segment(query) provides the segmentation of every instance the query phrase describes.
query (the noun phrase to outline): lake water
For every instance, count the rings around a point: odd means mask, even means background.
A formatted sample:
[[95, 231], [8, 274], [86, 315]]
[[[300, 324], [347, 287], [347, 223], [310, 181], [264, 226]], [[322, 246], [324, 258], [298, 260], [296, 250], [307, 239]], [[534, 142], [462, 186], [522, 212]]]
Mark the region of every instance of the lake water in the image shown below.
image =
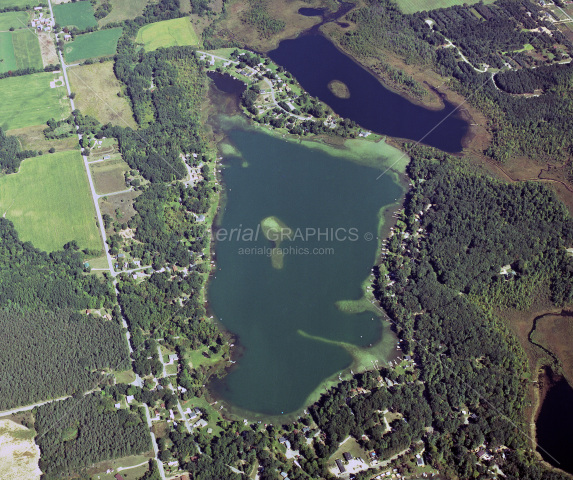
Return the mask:
[[[412, 103], [401, 96], [387, 89], [370, 73], [338, 50], [328, 39], [318, 34], [307, 34], [295, 39], [282, 41], [277, 49], [269, 52], [270, 58], [293, 74], [304, 89], [310, 94], [322, 100], [341, 116], [352, 119], [365, 128], [381, 134], [418, 141], [451, 152], [461, 151], [463, 137], [468, 133], [469, 123], [461, 118], [454, 105], [446, 101], [444, 110], [436, 111], [427, 109]], [[338, 80], [346, 84], [350, 91], [350, 99], [337, 98], [328, 88], [328, 83], [334, 80]]]
[[573, 474], [572, 436], [573, 432], [573, 389], [564, 378], [560, 377], [547, 393], [540, 410], [536, 424], [538, 451], [547, 462], [556, 467]]
[[299, 8], [298, 13], [304, 16], [322, 16], [326, 9], [322, 8], [318, 8], [302, 7], [303, 8]]
[[[350, 366], [353, 357], [338, 342], [367, 347], [381, 339], [382, 322], [371, 313], [346, 314], [336, 308], [336, 301], [358, 299], [362, 296], [361, 283], [368, 277], [375, 258], [376, 240], [369, 240], [371, 234], [376, 235], [380, 208], [393, 203], [404, 191], [388, 174], [376, 180], [379, 170], [363, 166], [253, 130], [234, 129], [228, 132], [228, 140], [240, 153], [240, 158], [227, 158], [228, 167], [222, 172], [227, 194], [227, 201], [216, 244], [217, 270], [208, 290], [210, 307], [227, 329], [238, 337], [241, 354], [230, 373], [210, 385], [211, 392], [238, 408], [268, 415], [292, 412], [302, 407], [308, 397], [325, 380]], [[273, 215], [300, 236], [280, 245], [287, 250], [282, 269], [273, 268], [271, 256], [261, 252], [247, 253], [247, 249], [272, 247], [261, 231], [257, 238], [249, 238], [249, 228], [255, 231], [263, 219]], [[332, 247], [333, 251], [313, 250]]]

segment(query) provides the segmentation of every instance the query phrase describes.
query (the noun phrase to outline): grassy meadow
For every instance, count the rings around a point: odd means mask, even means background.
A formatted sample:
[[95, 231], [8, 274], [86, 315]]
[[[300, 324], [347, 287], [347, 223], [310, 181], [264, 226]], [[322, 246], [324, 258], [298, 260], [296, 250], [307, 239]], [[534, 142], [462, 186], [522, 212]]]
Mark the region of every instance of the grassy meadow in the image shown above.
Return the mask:
[[71, 63], [90, 58], [114, 55], [116, 52], [118, 40], [122, 32], [122, 27], [107, 29], [77, 36], [74, 41], [67, 43], [64, 47], [64, 52], [66, 63]]
[[97, 193], [102, 195], [105, 194], [125, 190], [128, 188], [125, 183], [125, 173], [129, 170], [129, 166], [123, 161], [119, 155], [114, 155], [115, 158], [92, 164], [90, 166], [95, 187]]
[[8, 12], [0, 14], [0, 31], [7, 31], [11, 28], [18, 29], [27, 26], [29, 16], [27, 12], [23, 11], [17, 11], [15, 12]]
[[62, 248], [64, 244], [75, 239], [82, 248], [101, 249], [102, 245], [99, 232], [96, 226], [95, 211], [92, 201], [82, 158], [79, 151], [70, 151], [48, 154], [24, 160], [18, 173], [0, 177], [0, 210], [5, 217], [13, 222], [21, 240], [31, 241], [36, 247], [47, 251], [51, 251]]
[[[403, 13], [408, 14], [423, 11], [428, 11], [441, 8], [446, 8], [457, 5], [462, 5], [466, 4], [471, 5], [478, 3], [481, 0], [396, 0], [396, 2]], [[488, 4], [494, 3], [495, 0], [484, 0], [483, 3]]]
[[76, 27], [81, 30], [91, 27], [97, 26], [97, 22], [94, 15], [94, 9], [92, 5], [89, 1], [80, 1], [80, 2], [60, 4], [53, 6], [54, 15], [57, 23], [63, 27]]
[[[109, 23], [132, 19], [142, 14], [145, 7], [149, 3], [149, 0], [112, 0], [112, 11], [98, 22], [101, 27]], [[98, 2], [99, 5], [102, 2]]]
[[101, 63], [97, 63], [70, 68], [68, 71], [68, 75], [72, 91], [76, 93], [75, 101], [76, 107], [86, 114], [94, 117], [104, 124], [109, 123], [123, 127], [128, 126], [136, 129], [137, 125], [133, 117], [130, 104], [125, 96], [119, 97], [118, 94], [121, 90], [121, 85], [115, 76], [113, 70], [113, 61]]
[[62, 119], [68, 116], [71, 112], [66, 89], [65, 87], [51, 88], [49, 83], [57, 76], [52, 73], [45, 72], [17, 77], [11, 77], [0, 80], [0, 97], [2, 101], [0, 105], [0, 126], [5, 130], [17, 129], [25, 127], [43, 124], [51, 118]]
[[137, 35], [136, 42], [144, 45], [145, 51], [152, 51], [162, 47], [180, 46], [191, 45], [196, 46], [200, 45], [200, 41], [192, 26], [188, 17], [183, 17], [175, 19], [167, 20], [154, 23], [147, 25], [140, 29]]

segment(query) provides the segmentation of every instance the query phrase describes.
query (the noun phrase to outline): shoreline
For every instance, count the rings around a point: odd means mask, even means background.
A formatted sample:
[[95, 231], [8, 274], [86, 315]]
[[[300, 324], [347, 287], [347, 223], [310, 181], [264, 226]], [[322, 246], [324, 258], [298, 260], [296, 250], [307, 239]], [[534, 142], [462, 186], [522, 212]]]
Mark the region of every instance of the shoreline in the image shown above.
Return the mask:
[[[355, 375], [372, 369], [361, 365], [360, 355], [352, 353], [345, 349], [351, 357], [351, 362], [344, 370], [324, 379], [309, 395], [301, 407], [292, 412], [278, 415], [257, 413], [236, 407], [209, 388], [209, 383], [219, 381], [237, 367], [235, 364], [243, 354], [240, 338], [228, 329], [214, 313], [208, 294], [211, 277], [218, 268], [216, 261], [215, 231], [220, 224], [228, 197], [222, 176], [218, 175], [217, 180], [221, 188], [216, 208], [217, 212], [213, 220], [210, 251], [212, 266], [204, 288], [205, 308], [221, 332], [233, 345], [229, 351], [230, 365], [228, 360], [220, 361], [211, 368], [212, 375], [205, 391], [205, 397], [211, 404], [214, 400], [224, 407], [218, 411], [223, 418], [231, 420], [251, 419], [255, 421], [274, 422], [282, 422], [299, 417], [308, 407], [314, 403], [331, 388], [343, 381], [351, 379]], [[388, 167], [384, 164], [379, 164], [376, 159], [377, 165], [366, 163], [360, 155], [354, 154], [354, 158], [349, 158], [348, 154], [352, 149], [346, 143], [350, 140], [361, 142], [374, 150], [388, 146], [406, 159], [397, 169], [390, 168], [394, 180], [402, 190], [402, 195], [391, 204], [381, 207], [377, 215], [377, 243], [373, 258], [372, 267], [376, 266], [381, 254], [382, 242], [390, 231], [393, 212], [403, 204], [404, 198], [408, 191], [408, 186], [405, 168], [409, 159], [402, 151], [387, 143], [385, 138], [374, 142], [364, 139], [342, 139], [342, 145], [327, 144], [319, 135], [305, 138], [268, 129], [251, 120], [242, 113], [227, 118], [238, 127], [263, 132], [282, 140], [298, 143], [310, 148], [318, 148], [338, 157], [344, 157], [347, 161], [368, 166], [378, 171]], [[366, 355], [370, 352], [378, 349], [389, 350], [381, 361], [387, 362], [396, 358], [399, 354], [396, 348], [396, 339], [390, 323], [385, 317], [381, 309], [374, 306], [371, 311], [379, 318], [381, 328], [379, 340], [370, 347], [355, 347]], [[224, 162], [221, 146], [228, 143], [227, 137], [223, 132], [223, 128], [220, 124], [217, 131], [213, 130], [219, 162]], [[369, 276], [361, 283], [362, 297], [349, 301], [357, 304], [365, 300], [369, 302], [368, 296]], [[222, 117], [219, 113], [213, 112], [212, 115]]]

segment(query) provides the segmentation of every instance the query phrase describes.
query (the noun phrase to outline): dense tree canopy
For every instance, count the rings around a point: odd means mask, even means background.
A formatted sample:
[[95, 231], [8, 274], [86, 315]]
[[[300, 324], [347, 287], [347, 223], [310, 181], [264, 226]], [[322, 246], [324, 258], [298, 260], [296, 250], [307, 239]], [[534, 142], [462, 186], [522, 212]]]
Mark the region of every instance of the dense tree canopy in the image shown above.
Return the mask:
[[151, 449], [151, 442], [147, 425], [138, 412], [134, 413], [124, 409], [116, 410], [111, 399], [97, 394], [81, 395], [59, 402], [55, 402], [38, 407], [34, 410], [35, 420], [35, 428], [38, 434], [35, 440], [41, 451], [40, 467], [46, 479], [64, 478], [67, 474], [81, 471], [92, 464], [103, 460], [114, 459], [146, 452]]
[[[465, 478], [485, 474], [468, 451], [485, 441], [491, 449], [503, 445], [521, 452], [527, 448], [527, 438], [520, 433], [526, 428], [523, 422], [525, 360], [518, 344], [492, 313], [494, 306], [527, 307], [548, 283], [556, 304], [571, 300], [571, 273], [573, 265], [565, 250], [573, 241], [573, 223], [566, 210], [550, 190], [537, 183], [507, 184], [470, 171], [467, 167], [447, 155], [429, 148], [415, 147], [408, 171], [414, 185], [406, 201], [402, 223], [388, 242], [388, 252], [379, 268], [378, 295], [407, 351], [411, 350], [421, 366], [420, 380], [424, 383], [424, 400], [431, 410], [434, 435], [426, 439], [426, 450], [432, 459], [452, 474]], [[510, 468], [533, 472], [534, 465], [513, 455], [517, 464]], [[466, 425], [458, 412], [463, 406], [476, 416]], [[541, 478], [532, 473], [511, 478]], [[505, 274], [500, 271], [504, 265], [511, 265]]]
[[129, 368], [127, 345], [120, 326], [115, 320], [105, 320], [96, 316], [88, 316], [64, 310], [55, 312], [27, 311], [12, 307], [0, 310], [0, 389], [3, 393], [0, 397], [0, 410], [5, 410], [16, 406], [29, 404], [99, 387], [105, 378], [100, 372], [105, 369], [124, 370]]

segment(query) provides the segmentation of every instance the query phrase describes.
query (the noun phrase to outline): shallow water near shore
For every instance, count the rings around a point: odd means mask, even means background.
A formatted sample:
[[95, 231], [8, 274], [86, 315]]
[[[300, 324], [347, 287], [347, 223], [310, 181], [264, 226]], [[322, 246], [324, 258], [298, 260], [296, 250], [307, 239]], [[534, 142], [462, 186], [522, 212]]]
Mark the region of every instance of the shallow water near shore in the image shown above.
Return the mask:
[[[403, 190], [391, 173], [376, 179], [393, 158], [378, 157], [378, 169], [352, 162], [352, 152], [345, 157], [344, 150], [336, 150], [337, 156], [329, 155], [329, 147], [313, 149], [269, 135], [258, 130], [232, 127], [227, 133], [226, 143], [231, 143], [241, 156], [226, 158], [222, 176], [226, 188], [227, 202], [216, 233], [216, 272], [210, 282], [208, 294], [211, 309], [225, 327], [237, 337], [241, 353], [227, 376], [210, 384], [211, 394], [239, 410], [268, 415], [286, 414], [301, 408], [321, 384], [366, 358], [381, 358], [380, 342], [385, 334], [381, 318], [369, 311], [351, 314], [344, 313], [336, 307], [336, 301], [361, 299], [363, 281], [369, 276], [375, 257], [382, 209], [401, 197]], [[273, 267], [271, 249], [273, 245], [260, 230], [260, 221], [272, 216], [293, 231], [293, 235], [281, 242], [282, 268]], [[391, 147], [381, 145], [380, 151], [388, 152]], [[392, 347], [383, 342], [389, 356]]]

